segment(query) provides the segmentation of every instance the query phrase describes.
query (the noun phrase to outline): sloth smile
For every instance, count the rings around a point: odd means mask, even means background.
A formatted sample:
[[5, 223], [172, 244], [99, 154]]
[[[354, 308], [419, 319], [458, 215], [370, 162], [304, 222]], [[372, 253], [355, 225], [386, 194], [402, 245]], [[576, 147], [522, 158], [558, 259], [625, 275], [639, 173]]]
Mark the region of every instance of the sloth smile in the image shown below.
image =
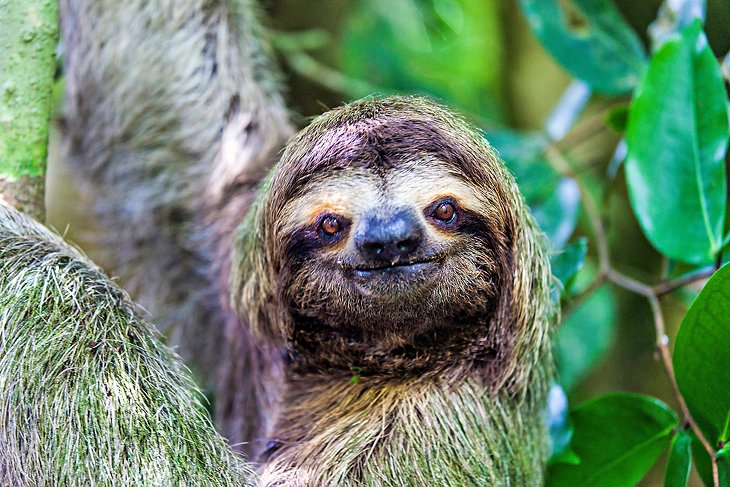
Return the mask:
[[420, 273], [434, 267], [435, 263], [433, 257], [415, 261], [405, 262], [395, 262], [383, 265], [371, 266], [355, 266], [352, 268], [357, 276], [364, 277], [372, 275], [398, 272], [413, 273]]

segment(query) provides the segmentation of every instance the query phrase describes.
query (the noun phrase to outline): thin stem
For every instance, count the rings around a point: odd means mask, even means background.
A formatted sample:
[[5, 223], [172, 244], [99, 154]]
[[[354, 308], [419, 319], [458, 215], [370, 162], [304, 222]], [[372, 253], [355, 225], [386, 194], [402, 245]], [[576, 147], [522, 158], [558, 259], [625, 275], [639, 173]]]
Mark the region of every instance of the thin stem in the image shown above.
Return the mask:
[[683, 275], [675, 279], [662, 282], [654, 286], [654, 293], [659, 297], [666, 295], [681, 287], [706, 279], [712, 275], [716, 270], [714, 266], [708, 266], [693, 271]]
[[654, 293], [653, 288], [641, 282], [627, 276], [610, 267], [607, 269], [607, 277], [609, 281], [623, 288], [651, 299], [656, 297]]
[[677, 385], [672, 362], [669, 346], [669, 339], [666, 333], [663, 315], [658, 297], [652, 293], [648, 298], [654, 316], [655, 332], [657, 340], [656, 345], [683, 415], [685, 421], [693, 431], [708, 453], [711, 459], [713, 481], [714, 487], [719, 487], [719, 474], [715, 450], [706, 438], [694, 420], [687, 406], [686, 402]]

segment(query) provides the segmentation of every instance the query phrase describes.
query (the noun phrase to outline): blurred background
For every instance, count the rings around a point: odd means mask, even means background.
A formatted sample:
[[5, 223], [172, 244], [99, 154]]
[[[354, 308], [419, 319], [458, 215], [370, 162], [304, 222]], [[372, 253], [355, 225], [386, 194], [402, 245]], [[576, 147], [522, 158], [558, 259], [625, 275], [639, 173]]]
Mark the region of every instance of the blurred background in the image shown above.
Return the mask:
[[[555, 253], [587, 236], [587, 261], [563, 297], [563, 326], [556, 347], [563, 385], [572, 405], [599, 393], [618, 390], [642, 392], [658, 397], [677, 409], [665, 371], [655, 356], [655, 336], [650, 310], [645, 299], [607, 284], [588, 294], [583, 292], [596, 268], [595, 245], [575, 183], [549, 167], [533, 144], [539, 146], [554, 110], [573, 80], [540, 44], [528, 26], [517, 0], [260, 0], [280, 67], [288, 105], [298, 126], [331, 107], [374, 93], [419, 93], [429, 95], [459, 111], [480, 127], [510, 165], [527, 199], [552, 242]], [[605, 218], [613, 267], [646, 283], [655, 282], [666, 264], [644, 237], [630, 208], [616, 150], [622, 134], [612, 128], [630, 97], [593, 95], [568, 133], [553, 143], [595, 192]], [[69, 171], [53, 157], [55, 139], [52, 135], [47, 210], [50, 224], [83, 247], [92, 228]], [[730, 51], [730, 1], [708, 0], [705, 30], [715, 54], [720, 58]], [[649, 51], [648, 29], [662, 2], [658, 0], [615, 0], [616, 7]], [[696, 291], [689, 289], [666, 296], [662, 301], [671, 338]], [[662, 463], [640, 485], [662, 485]]]

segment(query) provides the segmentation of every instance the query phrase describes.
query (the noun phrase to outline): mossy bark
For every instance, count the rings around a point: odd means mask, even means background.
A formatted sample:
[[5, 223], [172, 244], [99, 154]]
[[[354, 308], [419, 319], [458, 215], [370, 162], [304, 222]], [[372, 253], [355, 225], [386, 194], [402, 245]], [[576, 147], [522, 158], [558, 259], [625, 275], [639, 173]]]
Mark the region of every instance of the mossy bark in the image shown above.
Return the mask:
[[54, 53], [58, 38], [58, 3], [54, 0], [0, 0], [0, 196], [13, 206], [31, 215], [38, 220], [44, 221], [44, 180], [48, 138], [48, 125], [51, 109], [51, 95], [55, 65]]

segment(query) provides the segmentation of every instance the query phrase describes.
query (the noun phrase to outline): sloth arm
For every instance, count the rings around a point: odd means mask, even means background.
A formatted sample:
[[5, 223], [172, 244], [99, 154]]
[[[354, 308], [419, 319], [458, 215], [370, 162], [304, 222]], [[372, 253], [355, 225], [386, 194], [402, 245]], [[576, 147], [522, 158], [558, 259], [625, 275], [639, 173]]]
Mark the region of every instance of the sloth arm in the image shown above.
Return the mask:
[[233, 452], [213, 428], [196, 385], [180, 359], [160, 341], [156, 331], [126, 294], [81, 253], [38, 223], [0, 202], [0, 485], [248, 485], [254, 482], [254, 473], [244, 459]]

